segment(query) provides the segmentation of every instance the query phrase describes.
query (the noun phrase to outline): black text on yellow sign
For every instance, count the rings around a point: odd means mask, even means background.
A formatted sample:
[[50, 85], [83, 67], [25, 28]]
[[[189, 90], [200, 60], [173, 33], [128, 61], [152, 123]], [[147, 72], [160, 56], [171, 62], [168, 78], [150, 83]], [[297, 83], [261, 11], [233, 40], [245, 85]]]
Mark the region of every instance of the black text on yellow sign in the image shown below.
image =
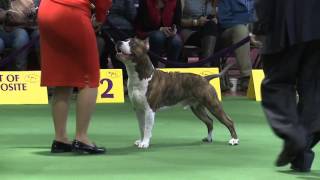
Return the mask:
[[48, 104], [47, 89], [48, 88], [40, 87], [40, 71], [23, 71], [19, 72], [15, 71], [8, 71], [6, 72], [0, 72], [0, 104]]

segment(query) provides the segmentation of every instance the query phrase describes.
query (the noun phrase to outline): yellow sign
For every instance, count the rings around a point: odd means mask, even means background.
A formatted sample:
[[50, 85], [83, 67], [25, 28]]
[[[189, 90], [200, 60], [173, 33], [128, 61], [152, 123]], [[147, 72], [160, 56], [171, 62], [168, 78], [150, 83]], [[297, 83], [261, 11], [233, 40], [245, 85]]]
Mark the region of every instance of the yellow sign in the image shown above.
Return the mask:
[[[177, 72], [188, 73], [192, 73], [197, 74], [203, 76], [214, 74], [218, 74], [219, 73], [219, 69], [217, 68], [162, 68], [164, 69], [159, 69], [167, 72]], [[220, 79], [218, 78], [216, 78], [212, 80], [211, 79], [210, 83], [215, 89], [217, 93], [219, 99], [221, 102], [221, 94], [220, 83]]]
[[124, 94], [123, 79], [122, 70], [120, 69], [101, 69], [100, 72], [100, 85], [98, 89], [97, 103], [124, 103]]
[[0, 104], [48, 104], [47, 87], [40, 87], [40, 71], [6, 71], [4, 72], [0, 72]]
[[247, 94], [247, 97], [251, 99], [255, 99], [257, 101], [261, 101], [261, 85], [262, 81], [264, 78], [264, 74], [263, 70], [261, 70], [255, 69], [257, 70], [252, 70], [252, 74], [249, 82]]

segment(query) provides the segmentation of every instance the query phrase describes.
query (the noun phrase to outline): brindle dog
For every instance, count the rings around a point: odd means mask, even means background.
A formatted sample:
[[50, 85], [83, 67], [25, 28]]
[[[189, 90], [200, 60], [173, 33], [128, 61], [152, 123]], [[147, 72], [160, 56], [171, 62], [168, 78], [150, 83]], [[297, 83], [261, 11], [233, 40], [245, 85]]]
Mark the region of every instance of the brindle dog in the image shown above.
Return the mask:
[[228, 144], [237, 145], [239, 142], [234, 126], [233, 122], [228, 115], [224, 112], [221, 104], [218, 99], [216, 91], [209, 83], [211, 79], [219, 77], [228, 70], [231, 66], [225, 69], [219, 74], [203, 77], [199, 75], [188, 73], [170, 72], [170, 73], [155, 69], [152, 64], [148, 55], [149, 45], [148, 40], [141, 40], [134, 38], [132, 38], [125, 41], [118, 42], [116, 46], [118, 59], [125, 64], [128, 75], [128, 94], [135, 111], [139, 124], [141, 137], [134, 143], [140, 148], [148, 148], [150, 143], [155, 116], [156, 111], [162, 108], [180, 104], [184, 106], [190, 106], [192, 111], [207, 127], [208, 135], [203, 141], [208, 142], [212, 142], [213, 121], [207, 112], [209, 112], [228, 128], [232, 137]]

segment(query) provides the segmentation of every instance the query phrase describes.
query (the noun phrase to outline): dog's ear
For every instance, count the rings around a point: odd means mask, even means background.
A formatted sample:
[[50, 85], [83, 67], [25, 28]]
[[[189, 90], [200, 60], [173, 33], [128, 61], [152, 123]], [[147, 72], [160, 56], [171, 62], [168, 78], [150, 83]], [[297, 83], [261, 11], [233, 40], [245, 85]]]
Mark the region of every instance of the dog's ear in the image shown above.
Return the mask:
[[148, 37], [144, 40], [144, 44], [147, 50], [148, 52], [150, 48], [149, 40], [149, 37]]

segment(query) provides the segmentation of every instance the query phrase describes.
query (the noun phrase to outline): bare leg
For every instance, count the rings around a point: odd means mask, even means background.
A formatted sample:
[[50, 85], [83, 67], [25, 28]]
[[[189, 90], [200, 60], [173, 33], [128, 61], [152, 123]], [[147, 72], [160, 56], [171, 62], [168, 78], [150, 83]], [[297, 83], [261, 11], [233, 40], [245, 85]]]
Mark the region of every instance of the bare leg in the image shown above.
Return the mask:
[[97, 88], [92, 88], [86, 87], [84, 88], [79, 90], [78, 96], [77, 98], [76, 119], [76, 140], [80, 141], [88, 145], [89, 145], [93, 146], [88, 137], [87, 132], [92, 114], [95, 108], [96, 102], [97, 92]]
[[69, 105], [69, 100], [72, 92], [72, 88], [68, 87], [56, 87], [54, 90], [52, 102], [52, 115], [54, 124], [55, 132], [55, 140], [61, 142], [67, 143], [71, 144], [70, 143], [67, 136], [66, 129], [66, 124], [68, 115]]

